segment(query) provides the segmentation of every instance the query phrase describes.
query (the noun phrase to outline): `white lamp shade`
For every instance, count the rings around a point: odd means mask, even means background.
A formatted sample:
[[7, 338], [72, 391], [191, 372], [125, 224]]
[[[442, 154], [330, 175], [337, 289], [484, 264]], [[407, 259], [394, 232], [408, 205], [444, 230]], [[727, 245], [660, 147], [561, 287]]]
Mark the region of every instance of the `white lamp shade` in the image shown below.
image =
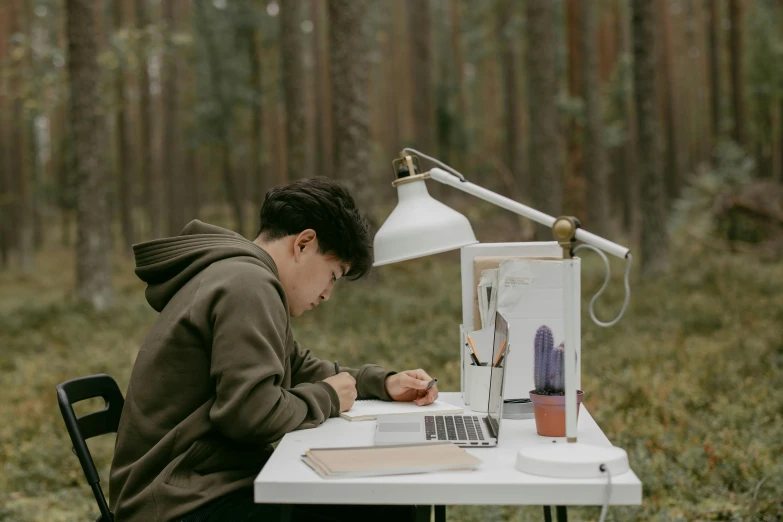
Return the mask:
[[461, 214], [431, 197], [428, 191], [424, 179], [400, 184], [396, 187], [398, 192], [398, 204], [377, 233], [374, 240], [375, 261], [373, 266], [378, 266], [453, 250], [478, 242], [467, 218]]

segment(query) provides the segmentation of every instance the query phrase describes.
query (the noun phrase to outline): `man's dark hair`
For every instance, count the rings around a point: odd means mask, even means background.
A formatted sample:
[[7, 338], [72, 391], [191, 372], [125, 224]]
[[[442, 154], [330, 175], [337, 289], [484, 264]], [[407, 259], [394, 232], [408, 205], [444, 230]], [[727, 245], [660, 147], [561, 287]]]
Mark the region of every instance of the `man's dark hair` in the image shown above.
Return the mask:
[[340, 183], [325, 177], [316, 177], [297, 181], [271, 189], [267, 192], [260, 211], [260, 224], [257, 236], [261, 235], [263, 240], [270, 241], [297, 234], [309, 228], [315, 230], [321, 254], [330, 255], [351, 266], [345, 276], [352, 280], [358, 279], [369, 273], [373, 260], [373, 250], [368, 221], [360, 214], [352, 197], [346, 188]]

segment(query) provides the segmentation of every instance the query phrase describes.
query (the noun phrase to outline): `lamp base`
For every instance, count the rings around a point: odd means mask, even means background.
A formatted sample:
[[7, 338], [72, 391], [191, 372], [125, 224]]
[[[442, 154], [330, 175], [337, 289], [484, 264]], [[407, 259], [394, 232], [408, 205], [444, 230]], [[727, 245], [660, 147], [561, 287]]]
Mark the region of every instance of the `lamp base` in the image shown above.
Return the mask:
[[525, 473], [552, 478], [569, 479], [600, 478], [606, 474], [601, 470], [601, 465], [606, 466], [612, 476], [620, 475], [630, 470], [626, 451], [618, 447], [578, 443], [560, 443], [548, 445], [538, 445], [525, 448], [517, 452], [516, 469]]

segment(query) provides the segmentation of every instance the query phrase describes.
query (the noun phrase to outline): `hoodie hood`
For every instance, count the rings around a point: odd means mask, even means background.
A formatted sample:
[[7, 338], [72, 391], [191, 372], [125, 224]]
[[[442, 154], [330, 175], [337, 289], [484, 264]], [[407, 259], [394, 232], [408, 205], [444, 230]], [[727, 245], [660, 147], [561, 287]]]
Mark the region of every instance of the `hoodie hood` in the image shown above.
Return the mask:
[[179, 236], [154, 240], [134, 245], [133, 249], [136, 265], [135, 274], [148, 285], [145, 294], [147, 300], [154, 310], [160, 312], [178, 290], [197, 274], [214, 262], [233, 257], [249, 256], [258, 259], [264, 263], [277, 278], [280, 278], [276, 266], [270, 255], [260, 247], [237, 233], [220, 227], [193, 220], [183, 230]]

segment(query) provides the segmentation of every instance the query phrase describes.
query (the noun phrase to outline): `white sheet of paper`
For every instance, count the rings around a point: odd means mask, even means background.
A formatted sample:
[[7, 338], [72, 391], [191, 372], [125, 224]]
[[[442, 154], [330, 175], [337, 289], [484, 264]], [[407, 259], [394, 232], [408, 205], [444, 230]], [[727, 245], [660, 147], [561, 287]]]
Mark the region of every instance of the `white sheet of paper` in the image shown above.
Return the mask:
[[373, 420], [380, 416], [386, 415], [419, 413], [424, 414], [459, 414], [463, 412], [463, 408], [437, 400], [431, 404], [424, 406], [419, 406], [412, 402], [393, 402], [377, 400], [356, 400], [349, 411], [341, 413], [340, 416], [349, 420]]

